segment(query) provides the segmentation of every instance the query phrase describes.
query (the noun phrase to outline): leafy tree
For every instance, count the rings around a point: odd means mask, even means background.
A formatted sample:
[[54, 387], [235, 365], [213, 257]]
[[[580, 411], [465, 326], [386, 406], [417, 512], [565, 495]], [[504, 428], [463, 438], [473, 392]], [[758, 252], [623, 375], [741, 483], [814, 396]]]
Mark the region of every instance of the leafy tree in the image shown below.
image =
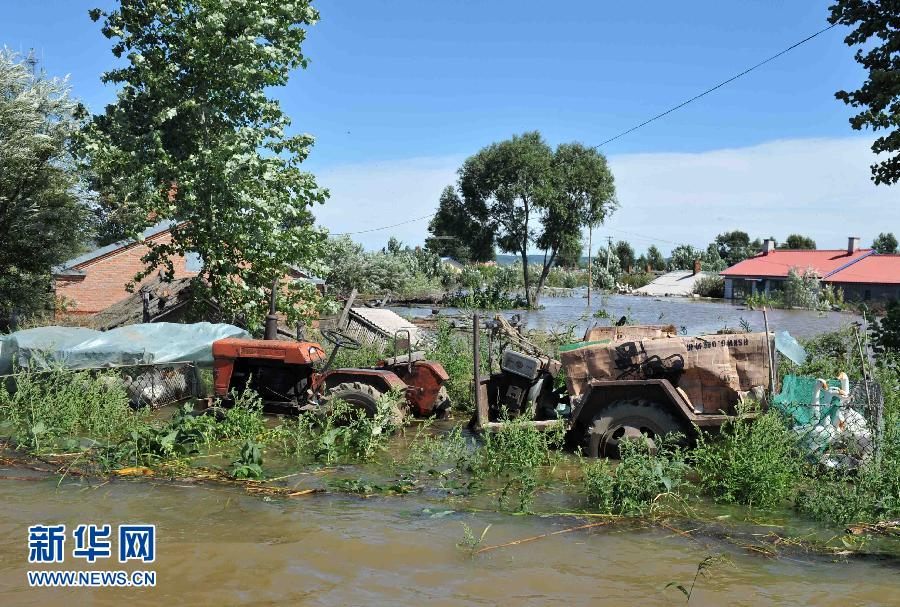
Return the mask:
[[712, 242], [708, 247], [706, 251], [702, 256], [701, 261], [701, 266], [703, 271], [712, 272], [720, 272], [727, 268], [727, 264], [719, 255], [717, 246]]
[[880, 254], [896, 254], [898, 249], [898, 242], [895, 236], [890, 232], [888, 233], [880, 233], [873, 242], [873, 249]]
[[635, 262], [636, 268], [639, 272], [646, 272], [649, 264], [649, 261], [646, 254], [641, 254]]
[[790, 268], [782, 288], [782, 296], [785, 304], [789, 307], [812, 309], [817, 308], [820, 288], [820, 278], [814, 268], [808, 268], [801, 272], [794, 268]]
[[453, 186], [448, 186], [442, 191], [437, 212], [429, 223], [428, 231], [433, 235], [425, 240], [426, 248], [441, 257], [451, 257], [463, 262], [483, 262], [495, 260], [494, 235], [479, 222], [475, 220]]
[[605, 290], [611, 290], [615, 288], [617, 282], [623, 271], [619, 259], [614, 250], [611, 252], [605, 247], [598, 250], [596, 257], [594, 257], [593, 262], [592, 274], [593, 286]]
[[[583, 215], [583, 223], [588, 227], [588, 268], [590, 276], [592, 265], [590, 257], [593, 245], [592, 237], [594, 228], [601, 224], [609, 213], [613, 212], [618, 206], [615, 194], [615, 188], [613, 176], [608, 167], [605, 157], [592, 147], [586, 147], [578, 143], [558, 145], [554, 158], [556, 182], [566, 203], [579, 210]], [[574, 250], [576, 233], [571, 233], [562, 252]], [[578, 246], [580, 262], [581, 243], [579, 238]], [[590, 298], [590, 281], [588, 294]]]
[[869, 72], [866, 81], [855, 91], [838, 91], [834, 96], [849, 106], [862, 110], [850, 119], [851, 126], [855, 131], [868, 127], [875, 131], [886, 129], [888, 133], [877, 138], [872, 145], [872, 151], [876, 154], [887, 153], [887, 157], [871, 166], [873, 181], [877, 184], [892, 184], [900, 181], [900, 116], [900, 10], [895, 0], [839, 0], [830, 7], [829, 23], [856, 27], [845, 39], [847, 46], [860, 46], [855, 53], [855, 60]]
[[582, 243], [580, 239], [573, 238], [565, 241], [558, 251], [556, 262], [556, 266], [563, 268], [577, 268], [581, 265], [582, 247]]
[[449, 278], [448, 272], [436, 254], [423, 249], [406, 247], [397, 239], [392, 237], [384, 249], [374, 252], [366, 252], [360, 244], [353, 242], [347, 235], [328, 239], [323, 249], [324, 276], [331, 290], [344, 296], [355, 288], [365, 295], [406, 297], [440, 289], [443, 281]]
[[719, 255], [729, 267], [758, 253], [761, 247], [761, 242], [757, 239], [751, 242], [749, 235], [745, 231], [735, 230], [720, 234], [715, 238], [714, 242], [718, 250]]
[[627, 271], [635, 269], [635, 254], [634, 250], [628, 242], [623, 240], [617, 242], [614, 248], [614, 251], [618, 258], [621, 266], [623, 270]]
[[32, 69], [11, 52], [0, 50], [0, 244], [0, 318], [37, 312], [51, 303], [51, 268], [76, 255], [88, 237], [91, 215], [86, 202], [79, 197], [79, 179], [66, 145], [81, 126], [75, 115], [76, 104], [69, 96], [68, 83], [33, 73]]
[[668, 262], [668, 268], [670, 271], [677, 270], [693, 270], [695, 261], [702, 258], [702, 253], [691, 245], [678, 245], [673, 249]]
[[792, 234], [787, 237], [784, 243], [778, 246], [778, 248], [796, 250], [807, 249], [812, 250], [816, 249], [816, 243], [812, 238], [798, 234]]
[[887, 353], [895, 353], [900, 351], [900, 302], [895, 300], [888, 303], [884, 317], [879, 320], [874, 318], [870, 325], [870, 330], [872, 334], [874, 346], [874, 350], [880, 355]]
[[[277, 101], [266, 95], [271, 88], [285, 85], [291, 70], [308, 65], [301, 49], [307, 26], [314, 24], [319, 16], [308, 0], [259, 0], [253, 3], [216, 0], [122, 0], [119, 8], [108, 13], [96, 8], [89, 13], [93, 20], [103, 19], [102, 34], [113, 41], [112, 53], [126, 62], [103, 75], [103, 81], [120, 86], [116, 103], [94, 118], [85, 132], [80, 152], [97, 176], [96, 187], [104, 197], [133, 207], [135, 212], [122, 213], [128, 234], [135, 237], [148, 216], [158, 220], [179, 220], [170, 244], [150, 243], [138, 281], [160, 268], [172, 268], [172, 257], [199, 252], [204, 264], [194, 286], [199, 296], [215, 299], [223, 310], [244, 318], [251, 327], [261, 323], [270, 286], [294, 265], [316, 272], [324, 235], [314, 228], [310, 207], [328, 196], [300, 166], [313, 143], [309, 135], [286, 135], [290, 122]], [[313, 289], [302, 282], [286, 285], [278, 302], [291, 321], [298, 318], [298, 306], [316, 296]]]
[[[529, 132], [486, 147], [466, 160], [459, 171], [459, 190], [472, 217], [482, 221], [484, 228], [495, 234], [496, 243], [502, 251], [520, 255], [522, 262], [523, 282], [529, 307], [536, 306], [543, 285], [560, 252], [580, 246], [580, 229], [591, 221], [600, 221], [615, 205], [613, 182], [604, 158], [596, 150], [577, 144], [560, 145], [554, 154], [538, 132]], [[527, 250], [535, 246], [544, 253], [541, 272], [535, 281], [531, 273]]]
[[647, 255], [647, 260], [652, 270], [658, 271], [662, 271], [666, 269], [667, 265], [664, 257], [660, 251], [655, 245], [651, 245], [647, 250], [646, 257]]

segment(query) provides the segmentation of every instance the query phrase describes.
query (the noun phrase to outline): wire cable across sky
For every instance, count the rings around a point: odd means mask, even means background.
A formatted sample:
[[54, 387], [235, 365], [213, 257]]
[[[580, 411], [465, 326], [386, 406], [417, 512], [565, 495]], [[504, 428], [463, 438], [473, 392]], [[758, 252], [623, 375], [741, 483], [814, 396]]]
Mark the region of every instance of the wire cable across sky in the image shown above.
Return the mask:
[[[756, 64], [696, 95], [654, 116], [617, 134], [592, 147], [599, 148], [654, 122], [690, 104], [740, 78], [810, 41], [835, 27], [838, 24], [833, 24], [814, 33]], [[384, 230], [419, 221], [433, 217], [436, 213], [426, 215], [390, 225], [358, 231], [335, 234], [339, 236], [369, 233]], [[639, 237], [669, 243], [670, 241], [632, 234]], [[622, 230], [613, 230], [627, 233]]]
[[626, 130], [621, 132], [593, 147], [599, 148], [626, 135], [631, 133], [713, 92], [787, 53], [835, 27], [836, 23], [814, 33], [756, 64], [689, 99], [678, 104]]

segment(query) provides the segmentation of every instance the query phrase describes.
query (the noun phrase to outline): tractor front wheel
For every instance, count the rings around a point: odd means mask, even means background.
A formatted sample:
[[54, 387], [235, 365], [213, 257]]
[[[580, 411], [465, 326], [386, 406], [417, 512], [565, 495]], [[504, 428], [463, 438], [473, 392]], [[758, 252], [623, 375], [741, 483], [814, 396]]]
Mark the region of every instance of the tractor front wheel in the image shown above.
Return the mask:
[[657, 403], [643, 399], [618, 401], [610, 404], [594, 417], [585, 435], [582, 447], [588, 457], [606, 457], [618, 459], [621, 455], [619, 445], [621, 441], [631, 439], [644, 439], [651, 450], [655, 450], [659, 439], [667, 434], [678, 433], [685, 434], [682, 425], [672, 414]]

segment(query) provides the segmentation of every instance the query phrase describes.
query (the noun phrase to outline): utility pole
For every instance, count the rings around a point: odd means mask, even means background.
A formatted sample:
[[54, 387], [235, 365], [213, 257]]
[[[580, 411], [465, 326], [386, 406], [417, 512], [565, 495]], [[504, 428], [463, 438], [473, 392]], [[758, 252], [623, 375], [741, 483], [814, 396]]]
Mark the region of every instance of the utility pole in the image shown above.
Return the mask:
[[609, 271], [609, 267], [611, 252], [612, 240], [613, 240], [611, 236], [607, 236], [608, 242], [607, 257], [606, 264], [606, 268], [607, 274]]
[[591, 304], [592, 269], [592, 232], [593, 224], [589, 224], [589, 234], [588, 257], [588, 275], [587, 298], [587, 304], [589, 308]]

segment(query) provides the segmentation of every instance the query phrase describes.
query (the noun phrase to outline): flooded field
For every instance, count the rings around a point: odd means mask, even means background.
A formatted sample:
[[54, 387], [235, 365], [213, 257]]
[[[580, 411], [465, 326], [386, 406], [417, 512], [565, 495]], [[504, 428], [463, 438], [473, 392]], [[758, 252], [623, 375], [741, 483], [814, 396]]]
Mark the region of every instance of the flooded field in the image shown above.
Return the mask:
[[[634, 324], [672, 324], [689, 335], [710, 333], [726, 327], [740, 329], [743, 321], [754, 331], [763, 331], [763, 315], [761, 311], [751, 310], [741, 304], [685, 298], [659, 298], [622, 295], [592, 295], [592, 304], [589, 308], [585, 296], [586, 290], [575, 290], [571, 296], [559, 297], [543, 297], [540, 302], [544, 309], [519, 312], [530, 329], [557, 330], [573, 325], [576, 335], [581, 336], [586, 328], [594, 324], [609, 324], [610, 320], [596, 318], [594, 314], [602, 309], [614, 323], [624, 315]], [[796, 337], [809, 337], [837, 329], [849, 323], [862, 320], [859, 316], [847, 313], [773, 309], [769, 311], [770, 328], [775, 331], [786, 330]], [[431, 308], [417, 307], [397, 307], [392, 309], [408, 317], [431, 316]], [[454, 308], [440, 309], [440, 315], [455, 315], [461, 312]]]
[[[708, 538], [688, 538], [662, 528], [599, 527], [544, 538], [530, 543], [500, 548], [473, 557], [458, 547], [465, 522], [478, 534], [490, 523], [485, 543], [491, 545], [569, 528], [580, 521], [571, 518], [452, 512], [453, 506], [421, 496], [365, 498], [325, 494], [293, 499], [263, 499], [246, 495], [240, 489], [120, 480], [106, 483], [66, 481], [58, 485], [56, 478], [31, 482], [4, 480], [0, 485], [4, 514], [0, 523], [0, 605], [178, 605], [341, 605], [382, 604], [405, 605], [682, 604], [685, 597], [668, 582], [689, 586], [701, 561], [710, 554], [728, 553], [734, 565], [719, 567], [696, 582], [691, 605], [897, 605], [900, 588], [900, 571], [895, 564], [877, 561], [831, 562], [820, 557], [767, 558]], [[27, 589], [26, 528], [37, 521], [69, 524], [151, 522], [157, 525], [157, 588], [137, 590], [101, 589]]]

